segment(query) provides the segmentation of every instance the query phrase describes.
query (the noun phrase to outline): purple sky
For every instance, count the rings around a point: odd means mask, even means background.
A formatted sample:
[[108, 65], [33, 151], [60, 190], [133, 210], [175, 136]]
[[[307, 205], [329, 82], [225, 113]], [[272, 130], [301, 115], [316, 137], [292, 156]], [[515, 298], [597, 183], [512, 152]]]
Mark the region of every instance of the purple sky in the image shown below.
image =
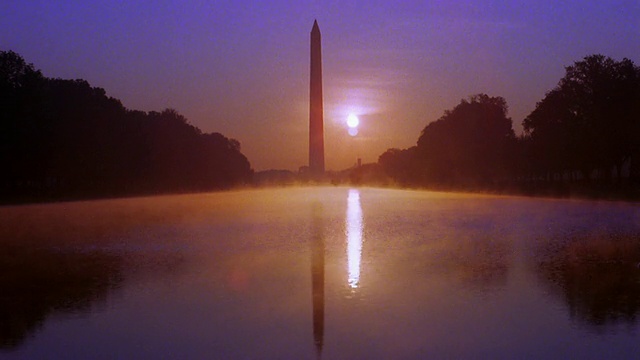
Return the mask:
[[[205, 132], [216, 131], [239, 140], [254, 169], [284, 168], [294, 170], [307, 163], [308, 119], [309, 33], [316, 17], [322, 33], [325, 116], [325, 142], [327, 169], [345, 169], [361, 157], [364, 162], [373, 162], [388, 148], [413, 146], [423, 128], [470, 95], [481, 92], [506, 98], [517, 134], [524, 118], [564, 74], [564, 67], [595, 52], [620, 60], [625, 56], [640, 65], [640, 1], [572, 1], [550, 0], [492, 1], [248, 1], [2, 0], [0, 4], [0, 50], [14, 50], [49, 77], [82, 78], [122, 101], [127, 108], [149, 111], [173, 107]], [[350, 112], [360, 116], [359, 135], [350, 138], [345, 121]]]

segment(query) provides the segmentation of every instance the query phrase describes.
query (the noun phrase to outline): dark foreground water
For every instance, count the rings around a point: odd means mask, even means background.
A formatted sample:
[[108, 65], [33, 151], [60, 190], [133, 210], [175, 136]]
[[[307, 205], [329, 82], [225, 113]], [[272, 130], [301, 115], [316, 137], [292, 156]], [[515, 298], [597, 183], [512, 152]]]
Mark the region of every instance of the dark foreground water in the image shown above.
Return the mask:
[[8, 207], [0, 207], [0, 359], [82, 358], [87, 359], [141, 358], [296, 359], [555, 358], [637, 358], [640, 353], [640, 205], [627, 203], [535, 199], [376, 189], [322, 188], [294, 188]]

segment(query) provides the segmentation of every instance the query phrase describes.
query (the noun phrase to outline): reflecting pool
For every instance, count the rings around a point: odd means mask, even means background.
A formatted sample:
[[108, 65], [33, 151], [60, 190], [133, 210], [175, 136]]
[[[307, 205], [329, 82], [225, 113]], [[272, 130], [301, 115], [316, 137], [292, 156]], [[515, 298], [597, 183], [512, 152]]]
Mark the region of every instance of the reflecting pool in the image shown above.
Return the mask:
[[531, 358], [635, 358], [640, 352], [640, 205], [632, 203], [540, 199], [366, 188], [313, 187], [222, 192], [218, 193], [0, 207], [0, 359], [81, 358], [102, 359], [125, 358], [316, 359]]

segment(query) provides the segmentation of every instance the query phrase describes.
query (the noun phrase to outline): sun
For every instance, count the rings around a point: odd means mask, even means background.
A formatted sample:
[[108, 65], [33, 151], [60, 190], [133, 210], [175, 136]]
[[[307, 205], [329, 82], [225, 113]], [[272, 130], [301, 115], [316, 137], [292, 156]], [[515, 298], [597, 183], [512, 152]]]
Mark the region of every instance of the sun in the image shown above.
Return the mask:
[[354, 114], [349, 114], [346, 121], [348, 127], [348, 131], [349, 135], [353, 137], [357, 135], [358, 133], [359, 118]]
[[349, 114], [346, 121], [349, 128], [353, 128], [354, 129], [358, 127], [359, 123], [359, 118], [354, 114]]

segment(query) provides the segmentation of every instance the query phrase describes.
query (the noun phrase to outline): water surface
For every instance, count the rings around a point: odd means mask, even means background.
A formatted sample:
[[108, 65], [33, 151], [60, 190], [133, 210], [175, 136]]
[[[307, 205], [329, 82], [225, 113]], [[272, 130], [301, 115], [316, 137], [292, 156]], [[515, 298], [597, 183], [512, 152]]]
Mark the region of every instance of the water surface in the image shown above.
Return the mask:
[[357, 359], [484, 358], [634, 358], [640, 351], [640, 330], [637, 319], [640, 303], [640, 209], [636, 203], [554, 200], [362, 188], [335, 187], [252, 190], [219, 193], [0, 207], [0, 358], [15, 359], [42, 358], [296, 358]]

